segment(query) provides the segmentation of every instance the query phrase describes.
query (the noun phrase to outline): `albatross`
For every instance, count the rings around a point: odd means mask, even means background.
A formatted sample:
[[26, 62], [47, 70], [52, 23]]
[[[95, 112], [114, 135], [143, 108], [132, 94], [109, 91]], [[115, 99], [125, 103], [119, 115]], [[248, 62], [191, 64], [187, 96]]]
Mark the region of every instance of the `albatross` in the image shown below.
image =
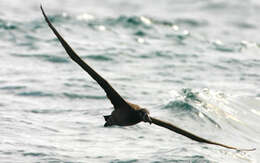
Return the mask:
[[104, 126], [106, 127], [115, 125], [122, 126], [129, 126], [134, 125], [140, 122], [145, 122], [150, 124], [154, 124], [165, 128], [182, 135], [193, 140], [198, 142], [203, 143], [211, 144], [239, 151], [252, 151], [256, 148], [250, 149], [241, 149], [223, 144], [212, 141], [198, 136], [192, 133], [178, 127], [170, 123], [150, 116], [149, 111], [145, 108], [141, 107], [138, 105], [131, 103], [127, 101], [110, 85], [108, 81], [101, 76], [92, 68], [78, 56], [74, 50], [70, 46], [58, 32], [52, 24], [46, 15], [41, 5], [40, 7], [46, 22], [60, 42], [70, 58], [74, 61], [92, 77], [100, 86], [105, 91], [106, 95], [113, 105], [114, 109], [110, 115], [104, 115], [105, 122]]

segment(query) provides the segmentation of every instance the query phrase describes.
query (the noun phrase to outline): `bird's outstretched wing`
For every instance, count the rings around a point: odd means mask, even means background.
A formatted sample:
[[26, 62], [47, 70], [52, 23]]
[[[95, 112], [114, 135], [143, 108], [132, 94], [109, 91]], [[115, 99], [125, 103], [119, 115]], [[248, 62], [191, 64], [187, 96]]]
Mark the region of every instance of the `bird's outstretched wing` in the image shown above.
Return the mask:
[[78, 64], [103, 88], [111, 102], [114, 106], [115, 109], [121, 108], [128, 109], [126, 108], [130, 109], [131, 108], [125, 100], [120, 96], [116, 90], [114, 90], [112, 86], [102, 77], [86, 63], [78, 56], [70, 46], [63, 38], [58, 32], [49, 20], [44, 11], [41, 5], [40, 7], [42, 12], [46, 22], [47, 22], [49, 26], [60, 42], [72, 60], [73, 60]]
[[239, 151], [251, 151], [255, 150], [255, 148], [251, 149], [241, 149], [234, 147], [230, 146], [215, 142], [208, 140], [204, 138], [202, 138], [191, 133], [180, 128], [175, 126], [172, 124], [168, 122], [163, 121], [152, 117], [150, 117], [152, 121], [152, 123], [157, 125], [168, 129], [182, 135], [191, 139], [198, 142], [211, 144], [221, 146], [226, 148], [233, 149]]

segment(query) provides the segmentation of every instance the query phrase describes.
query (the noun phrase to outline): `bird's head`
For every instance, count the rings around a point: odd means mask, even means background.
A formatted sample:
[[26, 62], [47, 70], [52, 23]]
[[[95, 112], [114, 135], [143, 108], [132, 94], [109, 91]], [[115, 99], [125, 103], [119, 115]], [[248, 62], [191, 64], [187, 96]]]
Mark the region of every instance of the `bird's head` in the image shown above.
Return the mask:
[[151, 125], [152, 121], [149, 115], [149, 111], [147, 109], [143, 108], [142, 108], [138, 110], [137, 111], [139, 116], [141, 120], [145, 122], [149, 122]]

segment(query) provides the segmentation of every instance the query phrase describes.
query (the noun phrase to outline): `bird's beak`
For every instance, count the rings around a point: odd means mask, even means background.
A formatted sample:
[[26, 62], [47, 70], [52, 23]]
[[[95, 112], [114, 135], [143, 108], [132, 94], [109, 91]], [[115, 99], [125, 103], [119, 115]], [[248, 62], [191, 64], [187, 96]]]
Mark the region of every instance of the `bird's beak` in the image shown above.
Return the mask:
[[152, 121], [148, 114], [145, 114], [143, 118], [144, 122], [149, 122], [151, 125]]

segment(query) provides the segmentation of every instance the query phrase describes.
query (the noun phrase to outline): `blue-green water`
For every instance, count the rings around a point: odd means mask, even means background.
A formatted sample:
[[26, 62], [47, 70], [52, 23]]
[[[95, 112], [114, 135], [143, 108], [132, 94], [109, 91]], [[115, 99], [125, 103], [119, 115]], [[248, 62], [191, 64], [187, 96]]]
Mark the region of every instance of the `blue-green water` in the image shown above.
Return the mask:
[[[130, 163], [192, 163], [256, 163], [260, 161], [260, 86], [260, 42], [259, 27], [260, 4], [257, 0], [235, 1], [214, 0], [200, 1], [191, 0], [139, 1], [110, 0], [106, 1], [83, 1], [75, 0], [37, 1], [1, 0], [0, 7], [0, 159], [2, 163], [27, 162], [50, 162], [87, 163], [91, 162]], [[169, 121], [196, 134], [215, 141], [242, 148], [258, 148], [253, 152], [238, 152], [211, 145], [198, 143], [157, 126], [141, 123], [135, 126], [103, 128], [104, 120], [102, 116], [110, 113], [112, 106], [101, 89], [80, 67], [70, 60], [44, 21], [39, 7], [42, 2], [46, 12], [55, 26], [80, 56], [102, 75], [129, 101], [140, 105], [149, 109], [152, 116]]]

